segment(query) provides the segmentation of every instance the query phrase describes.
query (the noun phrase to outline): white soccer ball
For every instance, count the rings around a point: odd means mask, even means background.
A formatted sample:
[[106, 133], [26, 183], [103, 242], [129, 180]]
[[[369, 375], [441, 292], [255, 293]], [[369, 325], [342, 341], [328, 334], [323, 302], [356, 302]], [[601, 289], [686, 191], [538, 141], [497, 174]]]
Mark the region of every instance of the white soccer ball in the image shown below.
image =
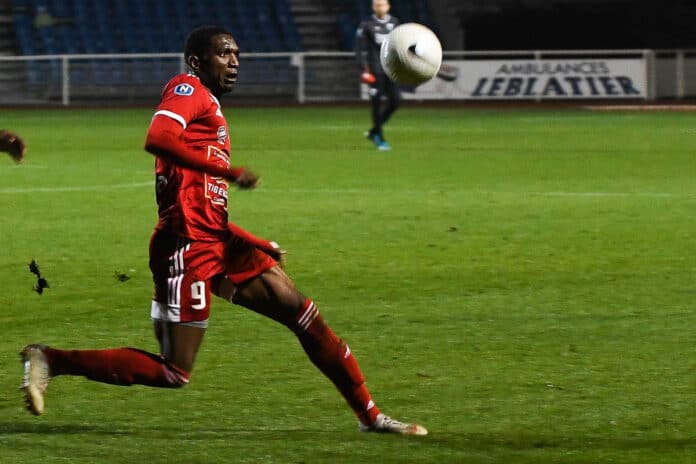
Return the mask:
[[381, 46], [380, 53], [380, 61], [385, 72], [390, 79], [401, 84], [413, 86], [419, 85], [432, 79], [437, 73], [442, 63], [442, 48], [439, 40], [435, 34], [427, 27], [417, 23], [405, 23], [393, 29]]

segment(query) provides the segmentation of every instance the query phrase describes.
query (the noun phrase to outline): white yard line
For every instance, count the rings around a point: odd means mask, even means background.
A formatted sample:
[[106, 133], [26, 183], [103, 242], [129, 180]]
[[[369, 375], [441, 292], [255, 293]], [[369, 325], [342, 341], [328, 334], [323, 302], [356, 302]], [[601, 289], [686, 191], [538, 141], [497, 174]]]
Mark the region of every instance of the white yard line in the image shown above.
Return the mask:
[[105, 191], [127, 189], [146, 187], [154, 187], [154, 181], [150, 181], [148, 182], [142, 182], [122, 184], [111, 184], [76, 186], [52, 187], [42, 187], [38, 186], [28, 187], [8, 187], [4, 188], [0, 187], [0, 194], [13, 194], [36, 193], [49, 193], [72, 192], [97, 191]]
[[[407, 189], [391, 190], [349, 188], [323, 189], [308, 189], [300, 188], [278, 189], [261, 187], [255, 194], [272, 194], [277, 195], [298, 194], [335, 195], [355, 195], [386, 194], [392, 192], [401, 194], [428, 195], [434, 195], [452, 193], [467, 195], [489, 195], [557, 197], [635, 197], [658, 198], [696, 198], [696, 193], [642, 192], [583, 192], [561, 191], [523, 191], [519, 192], [511, 191], [469, 190], [449, 190], [445, 189], [431, 190]], [[122, 184], [46, 187], [39, 186], [29, 187], [0, 187], [0, 194], [50, 193], [121, 190], [147, 188], [154, 188], [154, 183], [149, 181]]]

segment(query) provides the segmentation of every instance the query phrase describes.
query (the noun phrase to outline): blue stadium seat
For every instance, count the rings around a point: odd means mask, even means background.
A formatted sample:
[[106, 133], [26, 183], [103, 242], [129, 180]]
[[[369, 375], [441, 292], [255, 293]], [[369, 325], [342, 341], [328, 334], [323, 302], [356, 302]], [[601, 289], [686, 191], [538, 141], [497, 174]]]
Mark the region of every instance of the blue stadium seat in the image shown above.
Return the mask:
[[302, 42], [287, 1], [288, 0], [274, 0], [273, 8], [275, 13], [276, 23], [280, 30], [282, 35], [282, 39], [285, 45], [285, 50], [290, 51], [299, 51], [303, 50]]
[[34, 55], [39, 53], [36, 47], [36, 43], [33, 36], [33, 27], [31, 21], [27, 15], [23, 14], [14, 14], [14, 20], [16, 33], [21, 52], [26, 55]]
[[338, 16], [336, 23], [340, 48], [344, 50], [353, 50], [355, 46], [356, 30], [358, 22], [351, 13], [345, 13]]
[[[36, 55], [42, 53], [42, 50], [37, 49], [35, 40], [33, 36], [33, 26], [29, 17], [24, 14], [14, 14], [14, 20], [20, 52], [25, 55]], [[26, 63], [26, 74], [29, 85], [40, 85], [43, 80], [41, 65], [39, 62], [33, 60]]]
[[112, 11], [104, 2], [95, 2], [91, 22], [80, 24], [80, 29], [83, 36], [86, 40], [90, 40], [94, 42], [93, 47], [97, 53], [110, 53], [119, 49], [116, 45], [115, 38], [111, 21], [113, 16]]

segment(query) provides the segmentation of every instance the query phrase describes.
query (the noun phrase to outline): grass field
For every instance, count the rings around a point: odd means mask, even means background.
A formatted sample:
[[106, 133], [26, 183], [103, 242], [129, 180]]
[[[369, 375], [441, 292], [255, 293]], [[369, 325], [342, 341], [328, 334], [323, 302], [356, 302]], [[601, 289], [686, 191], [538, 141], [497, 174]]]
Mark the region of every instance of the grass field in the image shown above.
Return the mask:
[[[211, 323], [189, 387], [177, 391], [107, 386], [79, 378], [59, 377], [50, 384], [45, 415], [35, 418], [21, 408], [19, 349], [30, 341], [68, 348], [135, 347], [156, 351], [149, 318], [151, 283], [147, 263], [147, 242], [156, 217], [151, 157], [141, 150], [152, 110], [1, 110], [0, 125], [21, 132], [29, 144], [26, 162], [19, 167], [0, 157], [0, 308], [0, 463], [467, 463], [696, 462], [696, 226], [696, 114], [686, 113], [602, 113], [580, 110], [402, 109], [387, 128], [394, 151], [379, 154], [361, 137], [367, 123], [368, 108], [236, 109], [227, 105], [235, 161], [259, 171], [264, 182], [258, 190], [231, 194], [230, 219], [288, 249], [288, 270], [301, 290], [315, 300], [325, 317], [356, 353], [377, 403], [389, 415], [426, 424], [432, 435], [421, 439], [359, 434], [356, 420], [332, 385], [313, 368], [289, 331], [245, 310], [215, 300]], [[51, 286], [41, 297], [31, 289], [36, 280], [26, 266], [35, 257]], [[127, 274], [131, 279], [121, 283], [114, 274]]]

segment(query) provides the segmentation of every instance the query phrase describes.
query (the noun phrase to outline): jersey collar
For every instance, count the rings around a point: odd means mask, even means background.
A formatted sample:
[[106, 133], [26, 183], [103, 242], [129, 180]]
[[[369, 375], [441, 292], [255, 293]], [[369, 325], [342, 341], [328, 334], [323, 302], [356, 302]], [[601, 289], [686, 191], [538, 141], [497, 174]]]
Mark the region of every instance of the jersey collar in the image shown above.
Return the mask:
[[391, 20], [391, 16], [388, 14], [382, 19], [378, 18], [375, 14], [372, 14], [373, 18], [377, 21], [384, 24], [385, 23], [389, 22]]

